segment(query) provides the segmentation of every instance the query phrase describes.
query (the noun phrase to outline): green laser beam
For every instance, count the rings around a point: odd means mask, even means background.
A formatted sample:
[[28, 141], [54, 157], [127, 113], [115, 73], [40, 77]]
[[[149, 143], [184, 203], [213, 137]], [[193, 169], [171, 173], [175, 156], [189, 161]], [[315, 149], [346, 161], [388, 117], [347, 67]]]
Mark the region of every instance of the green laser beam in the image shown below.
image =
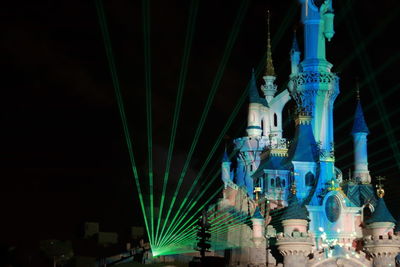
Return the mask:
[[[213, 83], [204, 108], [192, 143], [179, 179], [171, 202], [170, 207], [167, 213], [166, 219], [161, 231], [161, 236], [164, 231], [166, 225], [169, 224], [169, 227], [172, 223], [167, 222], [171, 213], [184, 178], [185, 176], [195, 149], [210, 109], [212, 103], [217, 90], [218, 89], [229, 58], [232, 50], [235, 43], [243, 20], [249, 4], [248, 0], [243, 0], [232, 30], [227, 43], [223, 56], [217, 71], [216, 77], [213, 81]], [[180, 213], [177, 211], [176, 215]], [[182, 205], [178, 208], [181, 209]]]
[[150, 46], [151, 48], [150, 39], [150, 12], [149, 3], [150, 1], [146, 0], [142, 0], [143, 37], [144, 41], [144, 57], [145, 77], [146, 99], [146, 115], [147, 119], [146, 123], [147, 129], [147, 136], [148, 158], [148, 167], [149, 189], [150, 215], [151, 240], [154, 241], [154, 215], [153, 176], [153, 168], [152, 127], [152, 108], [151, 104], [152, 100], [151, 75], [151, 55]]
[[144, 204], [139, 177], [134, 156], [133, 151], [131, 138], [124, 107], [123, 100], [120, 88], [119, 78], [118, 78], [116, 66], [114, 58], [105, 15], [104, 8], [101, 0], [96, 0], [96, 10], [98, 15], [99, 21], [100, 26], [107, 57], [112, 80], [115, 94], [124, 132], [125, 139], [127, 146], [129, 155], [130, 163], [133, 173], [136, 187], [138, 192], [140, 204], [144, 219], [146, 229], [150, 240], [151, 240], [150, 232], [146, 214]]
[[159, 211], [156, 234], [156, 243], [158, 242], [159, 236], [159, 231], [163, 210], [164, 205], [165, 197], [170, 171], [172, 156], [174, 148], [176, 134], [178, 125], [179, 117], [183, 95], [184, 89], [185, 88], [188, 69], [189, 57], [190, 55], [196, 22], [199, 0], [192, 0], [189, 15], [189, 20], [186, 35], [184, 46], [184, 50], [182, 60], [179, 78], [177, 96], [172, 125], [168, 151], [166, 163], [166, 168], [164, 174], [164, 178]]

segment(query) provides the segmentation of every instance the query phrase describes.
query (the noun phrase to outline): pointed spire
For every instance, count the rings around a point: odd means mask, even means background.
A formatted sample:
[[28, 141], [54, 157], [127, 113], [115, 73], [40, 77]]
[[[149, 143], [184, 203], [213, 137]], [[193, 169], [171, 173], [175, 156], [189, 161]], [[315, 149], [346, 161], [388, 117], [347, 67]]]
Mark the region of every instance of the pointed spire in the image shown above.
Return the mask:
[[249, 102], [252, 103], [258, 103], [268, 107], [268, 103], [266, 99], [260, 97], [257, 86], [254, 68], [252, 70], [252, 74], [249, 89]]
[[365, 121], [365, 120], [361, 104], [360, 97], [359, 85], [357, 81], [357, 86], [356, 90], [357, 96], [357, 104], [355, 113], [354, 117], [354, 121], [352, 131], [351, 133], [353, 134], [355, 133], [359, 133], [363, 132], [368, 134], [369, 132], [369, 130]]
[[249, 92], [249, 99], [250, 103], [258, 103], [260, 98], [257, 87], [255, 73], [253, 67], [252, 72], [252, 74], [250, 83]]
[[293, 38], [292, 47], [291, 49], [292, 53], [295, 52], [300, 52], [300, 51], [296, 35], [296, 30], [294, 30]]
[[229, 155], [228, 157], [227, 148], [225, 144], [225, 148], [222, 160], [222, 162], [230, 162]]
[[266, 71], [265, 76], [275, 76], [275, 72], [272, 59], [271, 45], [270, 30], [270, 13], [268, 9], [267, 16], [268, 35], [267, 44], [267, 56], [266, 67]]

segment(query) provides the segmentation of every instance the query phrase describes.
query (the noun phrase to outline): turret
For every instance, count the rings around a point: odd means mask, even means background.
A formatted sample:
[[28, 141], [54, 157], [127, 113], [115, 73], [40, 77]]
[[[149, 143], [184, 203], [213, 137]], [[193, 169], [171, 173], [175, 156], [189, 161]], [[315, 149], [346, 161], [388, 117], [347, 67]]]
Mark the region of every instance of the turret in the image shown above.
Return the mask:
[[385, 192], [384, 191], [380, 182], [377, 190], [378, 200], [375, 207], [375, 210], [370, 219], [364, 221], [372, 234], [364, 238], [365, 245], [364, 247], [367, 252], [373, 259], [373, 267], [395, 266], [395, 258], [400, 251], [400, 237], [393, 235], [393, 229], [396, 222], [387, 207], [383, 198]]
[[255, 201], [256, 207], [254, 211], [253, 215], [251, 219], [252, 223], [252, 237], [251, 239], [256, 247], [251, 250], [251, 262], [252, 266], [265, 266], [267, 258], [266, 249], [265, 226], [265, 220], [261, 213], [261, 211], [258, 205], [259, 199], [259, 193], [261, 193], [261, 188], [256, 186], [254, 190], [255, 196]]
[[264, 106], [268, 106], [268, 104], [266, 100], [260, 97], [258, 92], [255, 75], [253, 68], [250, 84], [249, 91], [249, 102], [248, 121], [248, 125], [246, 130], [249, 137], [250, 136], [261, 136], [263, 131], [261, 126], [262, 126], [261, 122], [262, 120], [260, 112], [261, 107]]
[[221, 178], [224, 184], [225, 189], [226, 188], [228, 183], [231, 181], [231, 162], [227, 153], [226, 147], [225, 149], [221, 164]]
[[277, 241], [278, 249], [284, 258], [284, 266], [286, 267], [307, 266], [308, 256], [312, 251], [313, 242], [312, 235], [307, 230], [308, 220], [308, 212], [305, 206], [298, 203], [296, 195], [296, 185], [293, 184], [289, 198], [289, 203], [288, 207], [284, 212], [282, 216], [282, 224], [284, 229], [283, 233], [279, 233], [277, 236]]
[[353, 138], [354, 146], [354, 169], [353, 176], [356, 180], [358, 182], [365, 184], [370, 184], [371, 180], [370, 174], [368, 168], [367, 140], [369, 132], [367, 125], [365, 121], [359, 95], [359, 90], [357, 87], [357, 104], [355, 113], [354, 118], [354, 122], [351, 134], [352, 134]]
[[294, 31], [293, 41], [291, 50], [290, 50], [291, 68], [291, 75], [295, 75], [298, 74], [299, 70], [300, 58], [301, 53], [299, 47], [296, 36], [296, 31]]

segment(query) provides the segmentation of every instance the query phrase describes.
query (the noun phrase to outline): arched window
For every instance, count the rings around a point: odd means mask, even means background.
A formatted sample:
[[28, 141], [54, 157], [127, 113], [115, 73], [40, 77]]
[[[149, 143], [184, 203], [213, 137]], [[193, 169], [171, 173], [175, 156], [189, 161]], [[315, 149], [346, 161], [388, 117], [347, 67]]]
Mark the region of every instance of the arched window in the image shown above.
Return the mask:
[[277, 177], [276, 178], [276, 187], [281, 187], [281, 180], [279, 176]]
[[271, 187], [274, 187], [275, 185], [275, 180], [272, 178], [270, 181]]
[[278, 122], [277, 115], [278, 114], [274, 113], [274, 119], [273, 117], [274, 121], [274, 127], [277, 127], [278, 126]]
[[315, 181], [314, 181], [315, 179], [313, 178], [315, 178], [313, 173], [312, 172], [308, 172], [305, 176], [306, 187], [307, 186], [313, 186]]
[[281, 182], [282, 187], [285, 187], [285, 179], [282, 179]]

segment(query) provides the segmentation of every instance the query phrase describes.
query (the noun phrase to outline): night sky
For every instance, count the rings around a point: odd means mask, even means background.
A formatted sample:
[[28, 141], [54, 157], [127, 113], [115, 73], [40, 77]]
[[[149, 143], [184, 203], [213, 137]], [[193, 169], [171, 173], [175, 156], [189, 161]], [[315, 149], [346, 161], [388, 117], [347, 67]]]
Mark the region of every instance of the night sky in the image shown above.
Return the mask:
[[[34, 243], [45, 238], [73, 239], [78, 236], [79, 226], [85, 221], [98, 221], [102, 231], [127, 232], [129, 226], [142, 224], [141, 213], [132, 173], [94, 1], [6, 1], [0, 10], [1, 23], [0, 60], [1, 68], [0, 137], [1, 175], [0, 196], [2, 215], [1, 240], [8, 244]], [[397, 142], [400, 138], [399, 123], [398, 90], [386, 93], [399, 84], [399, 50], [397, 41], [400, 10], [399, 1], [387, 0], [371, 3], [359, 0], [334, 0], [336, 36], [327, 45], [327, 59], [334, 64], [333, 71], [339, 71], [341, 92], [336, 101], [335, 112], [335, 126], [339, 125], [354, 114], [356, 77], [363, 83], [368, 77], [363, 69], [369, 61], [371, 71], [381, 71], [360, 88], [362, 101], [370, 131], [369, 140], [379, 139], [369, 145], [371, 176], [386, 175], [386, 200], [396, 219], [400, 212], [397, 203], [399, 171], [382, 118], [373, 89], [379, 90], [378, 95], [386, 94], [381, 103], [393, 130], [389, 132]], [[271, 10], [271, 34], [273, 39], [284, 21], [288, 22], [281, 39], [273, 41], [273, 57], [279, 90], [283, 90], [289, 74], [289, 54], [293, 31], [296, 27], [301, 49], [303, 41], [298, 9], [293, 16], [286, 17], [292, 5], [297, 5], [297, 1], [260, 1], [249, 1], [249, 6], [195, 152], [182, 191], [190, 184], [206, 157], [249, 80], [252, 67], [257, 67], [266, 50], [266, 10]], [[200, 0], [175, 146], [168, 195], [170, 199], [190, 146], [237, 13], [242, 0]], [[190, 1], [171, 1], [150, 1], [151, 33], [151, 61], [154, 161], [156, 192], [160, 191], [171, 129], [189, 11]], [[142, 183], [146, 183], [147, 159], [147, 138], [146, 127], [144, 53], [141, 1], [104, 1], [106, 14], [136, 159]], [[336, 158], [352, 151], [351, 122], [334, 132], [336, 144], [342, 144], [336, 151]], [[236, 137], [244, 135], [247, 107], [245, 102], [225, 139], [228, 144]], [[338, 168], [348, 166], [343, 171], [345, 178], [353, 158], [351, 153], [337, 161]], [[218, 162], [225, 145], [221, 144], [214, 161], [207, 170], [207, 175]], [[363, 62], [357, 56], [350, 58], [361, 44]], [[352, 60], [340, 71], [335, 68], [348, 58]], [[349, 26], [359, 28], [359, 34], [350, 33]], [[351, 8], [344, 13], [344, 6], [349, 3]]]

